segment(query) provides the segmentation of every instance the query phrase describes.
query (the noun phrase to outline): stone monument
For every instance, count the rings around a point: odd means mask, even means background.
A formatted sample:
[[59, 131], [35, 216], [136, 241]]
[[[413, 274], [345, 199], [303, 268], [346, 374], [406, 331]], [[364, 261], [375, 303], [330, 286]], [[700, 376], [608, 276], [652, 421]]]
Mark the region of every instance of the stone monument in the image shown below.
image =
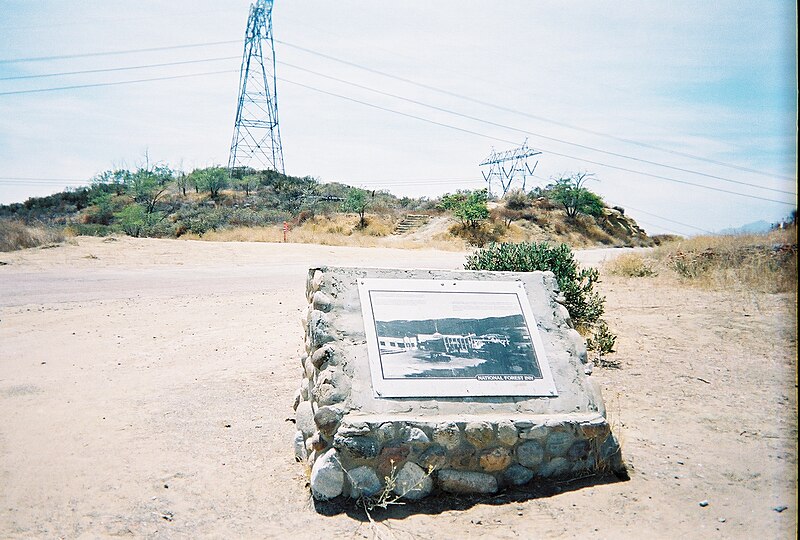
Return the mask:
[[624, 471], [619, 445], [608, 424], [599, 388], [593, 383], [584, 340], [572, 326], [552, 272], [527, 273], [322, 267], [309, 270], [307, 285], [309, 307], [305, 317], [305, 352], [301, 358], [303, 377], [293, 405], [296, 412], [295, 457], [311, 466], [311, 491], [317, 501], [338, 497], [371, 497], [391, 489], [397, 497], [412, 501], [440, 491], [452, 493], [493, 493], [507, 486], [519, 486], [538, 479], [582, 476], [593, 472]]

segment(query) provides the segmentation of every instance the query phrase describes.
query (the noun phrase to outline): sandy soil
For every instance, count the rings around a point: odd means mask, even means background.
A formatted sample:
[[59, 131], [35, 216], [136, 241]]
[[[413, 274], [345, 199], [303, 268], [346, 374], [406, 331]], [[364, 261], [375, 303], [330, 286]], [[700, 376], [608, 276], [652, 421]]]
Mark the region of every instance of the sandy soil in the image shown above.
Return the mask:
[[[608, 299], [608, 319], [618, 334], [618, 369], [595, 369], [632, 475], [628, 482], [575, 483], [475, 500], [450, 500], [374, 513], [375, 524], [358, 511], [326, 506], [319, 514], [309, 498], [304, 468], [292, 458], [292, 397], [298, 382], [305, 269], [316, 264], [459, 268], [463, 253], [293, 245], [80, 238], [67, 246], [0, 253], [0, 315], [0, 538], [82, 538], [115, 537], [192, 538], [352, 537], [407, 538], [653, 538], [788, 538], [797, 528], [797, 394], [795, 300], [780, 295], [697, 291], [662, 279], [607, 278], [601, 286]], [[591, 262], [607, 256], [605, 252], [584, 255]]]

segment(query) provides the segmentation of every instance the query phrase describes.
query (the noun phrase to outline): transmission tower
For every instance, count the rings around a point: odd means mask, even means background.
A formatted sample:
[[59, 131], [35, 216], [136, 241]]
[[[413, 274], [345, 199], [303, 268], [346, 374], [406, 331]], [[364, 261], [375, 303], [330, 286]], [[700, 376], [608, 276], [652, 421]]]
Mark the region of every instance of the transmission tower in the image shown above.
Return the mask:
[[231, 172], [238, 169], [251, 168], [261, 170], [269, 169], [285, 174], [278, 118], [274, 47], [272, 29], [272, 14], [273, 0], [257, 0], [250, 8], [247, 24], [240, 76], [238, 102], [234, 131], [230, 152], [228, 167]]
[[527, 146], [527, 138], [522, 146], [502, 152], [496, 152], [493, 147], [490, 154], [479, 166], [488, 167], [488, 171], [482, 171], [483, 176], [488, 185], [488, 193], [492, 195], [492, 179], [498, 179], [502, 188], [502, 195], [505, 195], [515, 180], [521, 178], [523, 192], [526, 187], [527, 176], [532, 175], [538, 163], [538, 159], [531, 168], [528, 163], [528, 159], [542, 153]]

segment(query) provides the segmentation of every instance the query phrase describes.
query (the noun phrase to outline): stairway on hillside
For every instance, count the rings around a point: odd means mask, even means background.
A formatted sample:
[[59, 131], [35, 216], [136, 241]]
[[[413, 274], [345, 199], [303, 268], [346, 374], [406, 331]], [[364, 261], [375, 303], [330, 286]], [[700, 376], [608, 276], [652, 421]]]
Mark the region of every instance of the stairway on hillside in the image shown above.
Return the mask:
[[393, 234], [405, 234], [427, 223], [430, 218], [430, 216], [422, 214], [407, 214], [396, 226]]

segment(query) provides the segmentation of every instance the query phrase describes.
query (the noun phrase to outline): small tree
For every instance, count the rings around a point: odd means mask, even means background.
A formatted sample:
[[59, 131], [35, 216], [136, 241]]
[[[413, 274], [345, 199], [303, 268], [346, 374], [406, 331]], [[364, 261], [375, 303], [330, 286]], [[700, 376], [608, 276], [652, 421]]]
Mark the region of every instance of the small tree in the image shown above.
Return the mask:
[[345, 200], [342, 205], [342, 210], [345, 212], [351, 212], [359, 214], [359, 221], [358, 228], [365, 228], [367, 224], [365, 216], [365, 212], [370, 203], [369, 196], [366, 191], [358, 188], [354, 188], [349, 191]]
[[146, 213], [149, 215], [154, 213], [159, 200], [168, 192], [169, 185], [173, 178], [174, 173], [169, 167], [163, 166], [156, 166], [152, 168], [141, 168], [131, 175], [128, 180], [129, 192], [136, 202], [142, 204]]
[[229, 183], [229, 178], [228, 171], [221, 167], [210, 167], [212, 168], [201, 169], [193, 171], [191, 175], [199, 190], [208, 190], [212, 198], [218, 197], [220, 190], [228, 187]]
[[141, 205], [135, 203], [124, 207], [122, 210], [114, 215], [117, 221], [118, 226], [128, 235], [134, 237], [138, 237], [142, 235], [149, 224], [149, 216]]
[[581, 172], [565, 177], [561, 177], [554, 183], [547, 186], [545, 193], [550, 200], [562, 205], [568, 218], [575, 219], [579, 213], [593, 216], [600, 216], [605, 205], [600, 197], [583, 186], [586, 180], [594, 178], [594, 174]]
[[241, 191], [244, 191], [246, 196], [249, 196], [252, 191], [256, 190], [260, 182], [260, 178], [256, 175], [249, 174], [240, 178], [234, 179], [233, 182], [235, 188]]
[[442, 197], [439, 207], [445, 210], [451, 211], [455, 217], [459, 219], [461, 223], [465, 228], [472, 229], [477, 229], [489, 217], [489, 213], [487, 204], [488, 198], [488, 193], [486, 189], [482, 189], [471, 191], [459, 191], [454, 194], [447, 194]]

